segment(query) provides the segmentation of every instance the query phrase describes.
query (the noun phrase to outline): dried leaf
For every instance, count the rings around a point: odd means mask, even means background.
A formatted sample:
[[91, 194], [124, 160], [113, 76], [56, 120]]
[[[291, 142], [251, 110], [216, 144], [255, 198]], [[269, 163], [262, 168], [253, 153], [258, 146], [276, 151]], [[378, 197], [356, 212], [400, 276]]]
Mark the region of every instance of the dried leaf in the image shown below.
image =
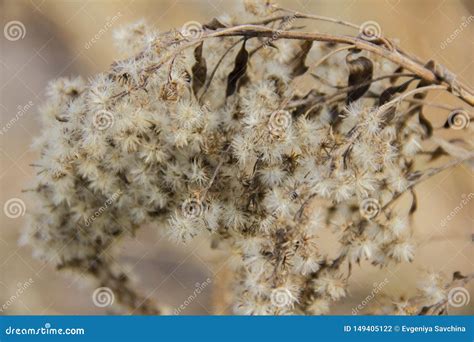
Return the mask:
[[228, 97], [235, 93], [237, 89], [237, 83], [241, 77], [245, 75], [246, 73], [249, 54], [245, 47], [246, 41], [244, 41], [241, 48], [236, 57], [235, 62], [234, 68], [230, 74], [228, 75], [226, 93], [226, 97]]
[[301, 51], [291, 60], [290, 64], [293, 68], [292, 73], [292, 77], [296, 77], [301, 75], [305, 73], [308, 69], [309, 68], [305, 65], [305, 61], [308, 54], [311, 49], [312, 45], [312, 41], [303, 41], [303, 42], [300, 46]]
[[[351, 58], [352, 54], [350, 52], [346, 58], [346, 62], [349, 69], [348, 86], [355, 86], [364, 82], [368, 82], [372, 79], [373, 71], [373, 64], [371, 60], [363, 56], [353, 59]], [[370, 87], [370, 82], [369, 84], [359, 87], [347, 93], [346, 104], [349, 104], [363, 96]]]
[[453, 281], [466, 279], [468, 277], [463, 275], [462, 274], [460, 271], [456, 271], [454, 272], [452, 277]]
[[416, 211], [418, 207], [418, 203], [416, 194], [413, 188], [410, 189], [410, 190], [412, 197], [412, 203], [409, 212], [409, 216], [413, 215]]
[[379, 106], [381, 106], [391, 100], [392, 96], [398, 93], [404, 92], [408, 87], [415, 79], [416, 78], [413, 78], [397, 86], [394, 86], [390, 87], [383, 91], [379, 97]]
[[419, 122], [425, 132], [425, 137], [431, 137], [433, 132], [433, 127], [430, 121], [425, 117], [421, 108], [420, 109], [418, 116]]
[[203, 25], [203, 29], [216, 30], [222, 28], [226, 28], [226, 26], [220, 22], [217, 18], [213, 18], [210, 22]]
[[[433, 128], [431, 122], [424, 116], [423, 111], [423, 104], [414, 107], [408, 114], [410, 116], [415, 114], [418, 113], [418, 118], [419, 122], [425, 133], [425, 138], [431, 137], [433, 132]], [[425, 92], [414, 94], [414, 98], [421, 100], [425, 99], [427, 94]], [[425, 81], [426, 80], [420, 80], [420, 81], [417, 86], [417, 88], [421, 88], [430, 85], [430, 83]]]
[[[389, 79], [389, 80], [391, 84], [395, 84], [399, 77], [398, 76], [394, 76]], [[400, 66], [395, 70], [394, 74], [402, 73], [404, 69], [402, 66]]]
[[431, 162], [443, 156], [448, 155], [441, 147], [437, 147], [434, 151], [429, 152], [430, 156], [430, 157], [429, 161]]
[[395, 116], [396, 111], [396, 107], [394, 106], [390, 106], [390, 107], [386, 109], [381, 113], [380, 112], [381, 122], [382, 127], [384, 127], [390, 123], [393, 119]]
[[192, 70], [193, 77], [192, 78], [192, 87], [194, 94], [197, 94], [206, 81], [207, 70], [207, 66], [206, 61], [202, 54], [203, 46], [203, 42], [201, 42], [194, 51], [195, 64], [193, 65]]

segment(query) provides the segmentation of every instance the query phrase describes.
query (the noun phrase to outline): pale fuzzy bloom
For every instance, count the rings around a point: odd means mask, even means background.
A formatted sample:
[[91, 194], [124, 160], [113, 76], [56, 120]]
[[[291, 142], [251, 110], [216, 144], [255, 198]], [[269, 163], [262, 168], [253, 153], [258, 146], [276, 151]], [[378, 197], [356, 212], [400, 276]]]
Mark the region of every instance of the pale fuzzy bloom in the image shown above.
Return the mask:
[[191, 169], [188, 173], [187, 175], [190, 181], [196, 183], [201, 186], [205, 185], [209, 181], [209, 177], [207, 176], [205, 168], [202, 167], [201, 163], [197, 160], [195, 160], [191, 165]]
[[310, 120], [304, 117], [300, 117], [296, 123], [296, 134], [298, 138], [302, 143], [307, 144], [309, 148], [314, 148], [319, 145], [323, 137], [323, 134], [318, 134], [322, 127], [320, 123], [314, 120]]
[[130, 82], [133, 84], [138, 84], [138, 83], [140, 79], [139, 72], [141, 68], [141, 67], [137, 61], [133, 59], [128, 59], [130, 60], [124, 60], [116, 62], [115, 67], [114, 67], [118, 75], [126, 75], [125, 82]]
[[213, 232], [217, 231], [220, 226], [219, 221], [221, 217], [222, 213], [222, 206], [218, 203], [213, 202], [213, 203], [207, 205], [207, 207], [204, 213], [204, 220], [206, 224], [206, 228], [211, 231]]
[[349, 248], [349, 256], [352, 261], [359, 261], [360, 259], [364, 259], [369, 260], [380, 253], [379, 247], [375, 242], [368, 239], [356, 239]]
[[107, 109], [110, 103], [111, 99], [113, 95], [114, 85], [113, 81], [104, 74], [99, 74], [92, 79], [89, 88], [90, 90], [87, 95], [91, 109], [95, 111], [103, 110]]
[[197, 128], [201, 127], [204, 121], [204, 114], [202, 109], [196, 104], [185, 101], [180, 101], [177, 106], [176, 110], [176, 114], [173, 114], [173, 118], [177, 123], [178, 127], [182, 127], [186, 130]]
[[77, 77], [73, 79], [64, 78], [60, 78], [49, 83], [47, 89], [47, 95], [53, 100], [61, 102], [66, 100], [72, 95], [77, 96], [85, 90], [85, 82], [81, 77]]
[[250, 273], [248, 277], [245, 280], [244, 284], [251, 294], [255, 296], [262, 296], [269, 292], [268, 286], [268, 283], [262, 278], [260, 274]]
[[175, 214], [169, 219], [169, 223], [168, 234], [169, 238], [176, 243], [187, 243], [198, 234], [199, 230], [195, 220], [190, 219], [182, 216], [179, 212], [175, 212]]
[[313, 315], [324, 315], [330, 312], [330, 302], [327, 300], [323, 298], [315, 298], [311, 303], [308, 308], [308, 311]]
[[388, 255], [394, 259], [399, 262], [403, 261], [404, 262], [410, 262], [413, 260], [414, 256], [414, 250], [415, 248], [410, 242], [406, 241], [402, 241], [404, 242], [400, 242], [394, 243], [395, 244], [389, 246], [389, 250]]
[[279, 308], [287, 308], [292, 309], [298, 302], [300, 287], [296, 284], [290, 283], [292, 282], [288, 282], [276, 288], [271, 289], [269, 296], [271, 303], [275, 306]]
[[348, 120], [352, 119], [354, 121], [347, 121], [353, 125], [354, 127], [354, 123], [358, 121], [363, 114], [365, 110], [364, 106], [362, 101], [354, 101], [344, 108], [344, 112]]
[[[408, 118], [406, 114], [409, 105], [399, 100], [393, 116], [385, 117], [378, 107], [379, 99], [368, 93], [347, 105], [345, 95], [326, 101], [320, 99], [347, 85], [349, 59], [364, 56], [372, 61], [374, 68], [373, 79], [394, 71], [397, 67], [372, 53], [348, 51], [332, 55], [314, 71], [310, 65], [335, 50], [332, 44], [313, 42], [307, 56], [301, 53], [308, 42], [273, 37], [239, 40], [243, 37], [210, 38], [211, 27], [205, 28], [204, 44], [198, 45], [200, 38], [185, 38], [180, 28], [158, 34], [157, 30], [139, 22], [114, 34], [121, 48], [130, 57], [113, 63], [110, 69], [85, 82], [81, 79], [60, 79], [47, 86], [48, 102], [39, 108], [43, 132], [35, 142], [41, 159], [34, 165], [38, 174], [33, 192], [36, 204], [23, 239], [33, 246], [33, 253], [60, 268], [70, 268], [82, 272], [107, 250], [107, 258], [100, 259], [105, 268], [94, 268], [96, 281], [112, 286], [118, 301], [141, 302], [129, 289], [116, 283], [120, 270], [105, 264], [119, 259], [118, 243], [144, 225], [164, 228], [166, 234], [176, 243], [185, 243], [200, 235], [213, 241], [211, 246], [228, 253], [235, 312], [245, 314], [323, 314], [329, 312], [329, 303], [345, 296], [348, 285], [340, 265], [367, 259], [374, 265], [390, 267], [393, 263], [413, 260], [414, 245], [407, 240], [410, 236], [409, 221], [392, 202], [414, 184], [407, 180], [420, 163], [423, 153], [421, 141], [429, 141], [416, 117]], [[268, 0], [247, 0], [240, 10], [220, 20], [226, 27], [259, 21], [273, 11]], [[431, 303], [446, 299], [440, 282], [433, 278], [421, 290]], [[244, 47], [250, 54], [244, 73], [232, 90], [230, 76]], [[369, 218], [359, 210], [364, 199], [377, 200], [380, 206], [377, 216]], [[297, 19], [290, 16], [281, 22], [270, 22], [267, 27], [299, 30]], [[340, 243], [335, 251], [326, 251], [326, 227]], [[370, 85], [378, 95], [392, 85], [390, 78]], [[204, 63], [207, 70], [204, 88], [197, 76]], [[410, 313], [410, 305], [400, 305], [399, 312]], [[304, 75], [295, 76], [304, 66], [309, 68]], [[210, 72], [219, 64], [210, 83]], [[339, 260], [341, 264], [331, 265], [329, 260]], [[119, 190], [120, 197], [109, 200]]]
[[398, 170], [394, 169], [393, 169], [389, 171], [389, 179], [388, 177], [390, 187], [395, 191], [398, 192], [403, 192], [407, 189], [408, 185], [408, 181], [406, 179]]
[[281, 183], [286, 174], [286, 172], [282, 170], [280, 165], [271, 165], [267, 167], [260, 170], [259, 169], [259, 174], [262, 180], [265, 184], [269, 186], [273, 186], [277, 185]]
[[148, 195], [147, 196], [148, 201], [147, 204], [152, 207], [165, 208], [168, 202], [168, 199], [166, 194], [161, 191], [162, 190], [156, 187], [152, 187], [149, 191], [147, 191]]
[[314, 191], [318, 193], [321, 197], [325, 198], [329, 198], [337, 187], [337, 182], [333, 179], [327, 178], [317, 183], [314, 187]]
[[244, 226], [247, 221], [247, 218], [244, 212], [243, 212], [235, 207], [237, 206], [230, 204], [231, 205], [226, 204], [223, 209], [223, 219], [226, 226], [235, 229], [239, 229]]
[[270, 15], [273, 11], [270, 0], [244, 0], [244, 4], [245, 10], [252, 14], [256, 16], [263, 17]]
[[380, 138], [384, 141], [388, 143], [390, 143], [397, 139], [397, 131], [395, 127], [393, 126], [387, 126], [381, 131], [380, 136]]
[[[261, 277], [263, 273], [267, 271], [268, 264], [264, 258], [259, 254], [256, 253], [252, 254], [247, 254], [243, 253], [242, 256], [242, 263], [246, 271], [249, 273], [257, 275], [259, 277]], [[242, 244], [239, 245], [242, 246]]]
[[260, 230], [265, 233], [269, 233], [274, 227], [276, 221], [276, 217], [272, 215], [267, 215], [261, 222], [259, 228], [260, 226]]
[[395, 236], [399, 237], [406, 233], [408, 225], [408, 218], [406, 217], [397, 216], [393, 218], [393, 219], [390, 226], [392, 231], [395, 235]]
[[284, 83], [288, 83], [291, 79], [290, 71], [287, 67], [286, 65], [282, 65], [282, 64], [276, 61], [270, 61], [270, 62], [266, 64], [265, 69], [266, 67], [265, 73], [269, 78], [271, 77], [275, 77], [284, 82]]
[[371, 112], [369, 115], [368, 119], [367, 119], [365, 127], [366, 127], [366, 132], [370, 135], [374, 136], [379, 134], [381, 125], [381, 121], [379, 117], [374, 113], [376, 112]]
[[420, 139], [417, 135], [412, 135], [405, 139], [402, 151], [405, 155], [409, 156], [413, 156], [417, 154], [418, 152], [422, 150]]
[[379, 183], [377, 179], [373, 178], [373, 177], [370, 173], [366, 173], [362, 175], [355, 178], [357, 190], [361, 197], [366, 198], [371, 196], [368, 194], [374, 193], [378, 187]]
[[334, 192], [336, 202], [340, 202], [345, 201], [352, 197], [355, 191], [354, 190], [354, 183], [352, 182], [345, 182], [336, 186], [335, 194]]
[[234, 313], [240, 315], [254, 315], [258, 316], [267, 315], [271, 315], [274, 313], [274, 309], [271, 304], [267, 301], [259, 300], [258, 301], [252, 296], [246, 293], [245, 297], [241, 296], [235, 304], [233, 308]]
[[277, 105], [279, 101], [278, 95], [275, 91], [275, 87], [272, 82], [262, 81], [255, 85], [252, 85], [243, 98], [242, 108], [245, 114], [245, 115], [242, 121], [244, 125], [248, 126], [250, 128], [264, 123], [270, 116], [273, 111], [277, 109]]
[[151, 33], [150, 27], [146, 24], [144, 20], [141, 20], [133, 24], [114, 30], [113, 35], [115, 45], [118, 47], [119, 51], [125, 54], [129, 55], [136, 52], [145, 47], [148, 42], [147, 35]]
[[422, 280], [419, 284], [418, 288], [428, 300], [430, 305], [438, 303], [446, 299], [447, 294], [445, 288], [445, 281], [441, 275], [437, 273], [431, 272], [427, 274], [426, 278]]
[[399, 152], [397, 147], [389, 143], [386, 143], [384, 147], [384, 151], [383, 162], [388, 165], [391, 166], [395, 164], [397, 159], [399, 155]]
[[253, 156], [253, 148], [251, 143], [242, 136], [238, 135], [233, 138], [232, 145], [232, 150], [239, 163], [239, 165], [244, 166], [248, 163]]
[[237, 243], [241, 246], [239, 246], [243, 252], [245, 254], [251, 256], [260, 256], [260, 251], [262, 247], [262, 243], [264, 242], [264, 239], [260, 237], [250, 237], [241, 240]]
[[135, 224], [144, 224], [147, 218], [147, 213], [145, 208], [141, 207], [135, 207], [130, 209], [130, 215], [131, 221]]
[[274, 213], [284, 216], [291, 215], [292, 210], [294, 206], [286, 192], [275, 187], [271, 192], [266, 195], [263, 202], [264, 205], [267, 209], [269, 213]]
[[313, 281], [315, 291], [322, 295], [328, 295], [331, 299], [335, 301], [340, 299], [346, 295], [345, 287], [346, 287], [345, 281], [341, 278], [337, 277], [333, 277], [326, 273]]
[[303, 275], [307, 275], [312, 273], [318, 271], [320, 267], [321, 258], [317, 255], [310, 255], [306, 257], [304, 257], [300, 255], [296, 255], [293, 259], [293, 268], [296, 273], [299, 273]]
[[153, 163], [162, 164], [168, 158], [167, 154], [159, 143], [155, 142], [154, 144], [146, 145], [141, 145], [139, 150], [139, 154], [142, 159], [148, 164], [155, 164]]

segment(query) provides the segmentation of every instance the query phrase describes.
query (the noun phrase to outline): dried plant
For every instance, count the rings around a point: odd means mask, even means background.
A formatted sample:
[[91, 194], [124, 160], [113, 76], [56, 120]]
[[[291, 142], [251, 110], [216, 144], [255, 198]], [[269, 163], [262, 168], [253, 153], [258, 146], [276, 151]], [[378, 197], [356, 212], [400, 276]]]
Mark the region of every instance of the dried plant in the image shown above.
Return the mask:
[[[331, 303], [345, 297], [352, 264], [364, 259], [384, 268], [396, 263], [413, 261], [415, 251], [409, 219], [417, 208], [415, 188], [420, 182], [461, 163], [473, 161], [472, 144], [461, 139], [447, 141], [435, 136], [436, 130], [424, 114], [433, 105], [447, 110], [445, 129], [469, 129], [469, 110], [428, 102], [425, 98], [429, 91], [446, 91], [467, 103], [470, 109], [474, 103], [474, 93], [434, 60], [423, 63], [372, 27], [287, 10], [265, 1], [243, 1], [243, 9], [232, 16], [224, 16], [202, 25], [192, 21], [181, 29], [160, 33], [141, 22], [116, 33], [116, 39], [127, 57], [87, 82], [79, 78], [54, 80], [48, 88], [49, 101], [41, 108], [44, 131], [35, 144], [41, 151], [37, 184], [33, 190], [38, 207], [24, 236], [37, 256], [53, 261], [59, 269], [75, 270], [93, 276], [99, 286], [111, 288], [118, 302], [135, 313], [162, 314], [160, 307], [134, 291], [127, 276], [114, 265], [118, 243], [147, 223], [161, 228], [175, 241], [184, 244], [199, 234], [208, 236], [212, 246], [232, 255], [232, 289], [235, 314], [327, 314]], [[418, 302], [410, 313], [445, 312], [447, 283], [435, 287], [422, 296], [436, 299]], [[304, 20], [327, 21], [355, 30], [355, 36], [305, 32], [301, 25]], [[325, 229], [339, 237], [339, 250], [324, 252], [319, 234]], [[419, 169], [419, 161], [433, 161], [446, 155], [450, 160], [441, 166]], [[404, 194], [413, 198], [408, 210], [394, 210], [393, 204]], [[453, 281], [468, 279], [457, 273]]]

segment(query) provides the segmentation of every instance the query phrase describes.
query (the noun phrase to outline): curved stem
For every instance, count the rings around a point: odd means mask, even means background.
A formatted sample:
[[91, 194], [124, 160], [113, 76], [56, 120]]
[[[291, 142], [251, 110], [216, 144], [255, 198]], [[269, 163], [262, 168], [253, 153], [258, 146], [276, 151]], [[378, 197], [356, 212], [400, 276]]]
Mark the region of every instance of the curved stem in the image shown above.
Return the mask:
[[[202, 39], [214, 37], [236, 36], [257, 37], [270, 37], [277, 33], [280, 39], [289, 39], [330, 42], [353, 45], [358, 49], [368, 51], [387, 59], [411, 72], [415, 73], [421, 78], [430, 83], [435, 84], [439, 84], [442, 80], [448, 84], [450, 92], [457, 96], [470, 105], [474, 107], [474, 94], [468, 87], [461, 83], [456, 81], [456, 85], [454, 88], [454, 81], [445, 79], [438, 73], [432, 71], [406, 55], [396, 50], [389, 50], [381, 46], [357, 37], [319, 33], [273, 30], [267, 27], [252, 25], [242, 25], [224, 29], [205, 35]], [[454, 92], [453, 88], [457, 89]]]
[[357, 29], [358, 31], [360, 28], [360, 26], [353, 23], [341, 20], [323, 16], [307, 14], [302, 13], [289, 9], [288, 9], [274, 5], [273, 7], [277, 10], [282, 11], [284, 11], [292, 14], [295, 18], [306, 19], [310, 19], [329, 22], [338, 24]]

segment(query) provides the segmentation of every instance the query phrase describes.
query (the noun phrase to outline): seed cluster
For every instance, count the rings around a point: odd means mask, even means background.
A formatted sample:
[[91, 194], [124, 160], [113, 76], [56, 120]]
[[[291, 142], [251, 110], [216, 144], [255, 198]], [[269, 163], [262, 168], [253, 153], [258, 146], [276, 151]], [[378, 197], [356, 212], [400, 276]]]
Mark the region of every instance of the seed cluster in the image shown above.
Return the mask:
[[[346, 295], [348, 273], [343, 265], [368, 260], [375, 265], [386, 266], [394, 262], [410, 262], [415, 254], [408, 222], [415, 205], [403, 212], [391, 210], [391, 205], [401, 194], [413, 192], [413, 186], [428, 173], [415, 169], [415, 160], [423, 156], [422, 142], [433, 134], [419, 106], [396, 98], [405, 91], [398, 83], [425, 85], [415, 76], [400, 76], [400, 67], [374, 54], [354, 49], [341, 51], [318, 63], [322, 58], [343, 45], [293, 40], [239, 37], [203, 37], [217, 30], [272, 16], [272, 7], [265, 1], [245, 1], [243, 9], [234, 16], [226, 16], [193, 30], [191, 37], [177, 30], [161, 33], [141, 23], [118, 32], [118, 45], [131, 56], [113, 64], [110, 70], [86, 82], [81, 79], [59, 79], [48, 86], [49, 101], [40, 109], [44, 130], [35, 144], [41, 152], [35, 195], [38, 207], [24, 236], [38, 256], [54, 260], [58, 268], [78, 269], [94, 276], [100, 283], [122, 294], [116, 299], [132, 308], [145, 306], [128, 287], [128, 280], [113, 265], [117, 242], [147, 223], [163, 231], [175, 242], [185, 243], [197, 235], [207, 234], [215, 247], [232, 255], [234, 312], [240, 314], [322, 314], [328, 312], [331, 304]], [[319, 234], [327, 230], [338, 237], [339, 249], [331, 254], [324, 250]], [[95, 214], [107, 202], [107, 209]], [[279, 28], [270, 22], [267, 27]], [[147, 307], [144, 313], [155, 312]]]

